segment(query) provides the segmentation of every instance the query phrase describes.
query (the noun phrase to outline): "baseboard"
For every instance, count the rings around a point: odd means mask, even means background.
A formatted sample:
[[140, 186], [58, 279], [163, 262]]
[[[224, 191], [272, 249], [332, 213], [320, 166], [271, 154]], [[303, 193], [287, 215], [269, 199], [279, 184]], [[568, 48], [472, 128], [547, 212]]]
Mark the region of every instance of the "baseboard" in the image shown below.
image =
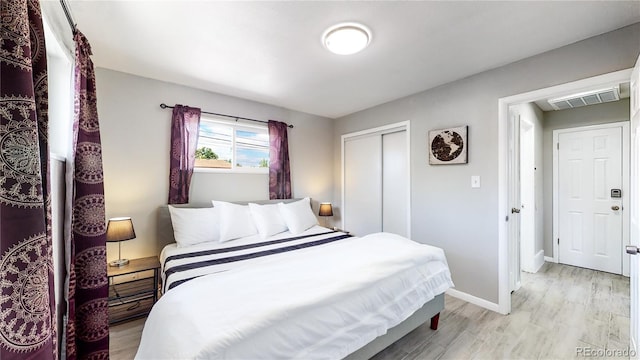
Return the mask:
[[556, 262], [554, 258], [552, 257], [544, 256], [544, 261], [549, 262], [555, 263]]
[[533, 265], [534, 269], [534, 273], [538, 272], [539, 269], [543, 266], [546, 259], [546, 258], [544, 255], [544, 250], [540, 250], [534, 257], [534, 263]]
[[445, 293], [451, 296], [468, 302], [495, 312], [499, 313], [499, 305], [478, 297], [450, 288]]

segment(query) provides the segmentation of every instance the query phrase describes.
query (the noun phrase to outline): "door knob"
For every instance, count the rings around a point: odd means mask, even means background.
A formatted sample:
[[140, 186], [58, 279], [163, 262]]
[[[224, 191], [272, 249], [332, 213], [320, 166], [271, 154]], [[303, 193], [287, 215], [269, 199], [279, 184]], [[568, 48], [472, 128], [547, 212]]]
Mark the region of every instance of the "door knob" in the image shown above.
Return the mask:
[[631, 255], [635, 255], [639, 253], [640, 251], [640, 249], [636, 246], [632, 245], [628, 245], [624, 248], [626, 248], [626, 253]]
[[620, 207], [616, 205], [612, 206], [611, 205], [611, 209], [615, 211], [621, 210], [620, 209]]
[[520, 213], [520, 209], [514, 207], [514, 208], [511, 209], [511, 213]]

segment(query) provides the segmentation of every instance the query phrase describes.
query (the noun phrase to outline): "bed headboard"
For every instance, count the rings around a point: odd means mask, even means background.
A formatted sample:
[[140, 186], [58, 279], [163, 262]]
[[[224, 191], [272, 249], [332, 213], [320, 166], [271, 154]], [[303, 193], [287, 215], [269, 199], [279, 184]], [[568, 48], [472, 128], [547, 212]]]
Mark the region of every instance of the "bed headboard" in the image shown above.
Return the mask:
[[[175, 242], [173, 230], [168, 205], [163, 205], [158, 208], [157, 215], [157, 251], [158, 253], [167, 245]], [[260, 200], [250, 201], [233, 201], [232, 203], [243, 205], [250, 203], [263, 204], [274, 204], [282, 202], [287, 203], [297, 201], [302, 199], [297, 198], [295, 199]], [[210, 207], [214, 206], [210, 203], [195, 203], [176, 205], [172, 205], [172, 206], [188, 208], [199, 208]]]

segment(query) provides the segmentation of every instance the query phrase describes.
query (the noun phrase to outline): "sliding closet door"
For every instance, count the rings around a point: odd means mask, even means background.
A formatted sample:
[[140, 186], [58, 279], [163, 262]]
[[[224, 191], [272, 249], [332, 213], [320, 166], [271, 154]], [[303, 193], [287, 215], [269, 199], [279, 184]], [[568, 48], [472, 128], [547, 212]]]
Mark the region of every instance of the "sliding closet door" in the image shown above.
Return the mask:
[[382, 164], [381, 160], [382, 152], [382, 146], [381, 135], [373, 136], [356, 137], [346, 140], [344, 144], [344, 212], [343, 216], [344, 228], [357, 236], [361, 236], [382, 230], [382, 215], [381, 211], [382, 205]]
[[382, 231], [400, 235], [408, 237], [408, 227], [409, 201], [406, 189], [409, 185], [408, 172], [408, 155], [406, 130], [396, 132], [383, 134], [382, 137], [382, 162], [383, 166], [382, 175], [382, 195], [383, 199], [382, 214]]

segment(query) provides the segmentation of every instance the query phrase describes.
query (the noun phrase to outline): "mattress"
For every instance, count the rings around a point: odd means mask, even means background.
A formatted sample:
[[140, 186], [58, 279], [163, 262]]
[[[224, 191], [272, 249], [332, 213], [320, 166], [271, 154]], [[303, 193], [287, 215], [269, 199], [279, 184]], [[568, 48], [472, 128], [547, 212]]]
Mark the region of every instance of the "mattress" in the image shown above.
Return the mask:
[[[382, 233], [356, 238], [315, 226], [303, 234], [293, 237], [286, 233], [266, 240], [242, 239], [232, 244], [212, 244], [186, 248], [169, 247], [163, 250], [161, 262], [166, 274], [166, 292], [153, 308], [146, 322], [136, 359], [204, 358], [209, 359], [340, 359], [360, 348], [407, 318], [426, 303], [453, 285], [443, 250], [391, 234]], [[188, 253], [197, 253], [195, 263], [206, 265], [191, 268]], [[266, 252], [264, 247], [241, 248], [247, 245], [271, 241]], [[231, 254], [222, 255], [215, 250], [237, 247]], [[216, 261], [227, 256], [241, 261]], [[256, 253], [269, 253], [263, 256], [244, 256]], [[183, 270], [171, 272], [176, 266]]]

